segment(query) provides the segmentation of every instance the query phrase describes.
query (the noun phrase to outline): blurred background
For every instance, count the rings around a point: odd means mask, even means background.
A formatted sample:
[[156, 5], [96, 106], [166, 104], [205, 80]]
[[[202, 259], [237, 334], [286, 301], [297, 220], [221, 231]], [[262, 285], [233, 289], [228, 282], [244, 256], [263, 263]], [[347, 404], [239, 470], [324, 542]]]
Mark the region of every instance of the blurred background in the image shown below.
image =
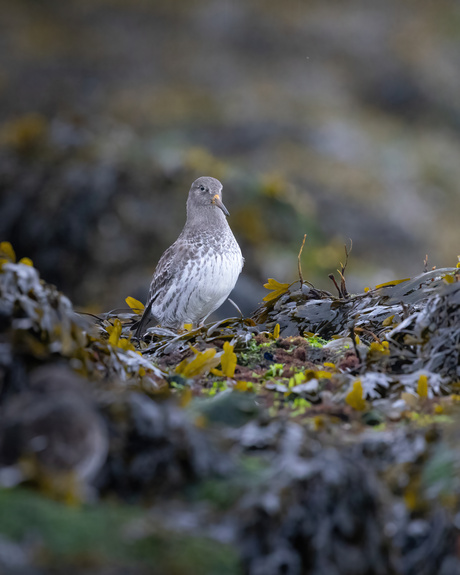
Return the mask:
[[[234, 298], [247, 314], [264, 296], [262, 285], [269, 276], [286, 283], [297, 278], [297, 255], [304, 233], [308, 235], [302, 259], [304, 277], [322, 288], [333, 289], [327, 277], [344, 259], [343, 244], [354, 240], [348, 271], [348, 287], [354, 292], [381, 282], [421, 273], [426, 253], [429, 267], [455, 265], [460, 248], [458, 226], [460, 199], [460, 3], [453, 1], [294, 0], [66, 0], [0, 0], [0, 239], [12, 241], [19, 257], [30, 256], [44, 279], [56, 284], [79, 307], [101, 312], [122, 305], [127, 295], [145, 300], [151, 275], [160, 255], [177, 237], [185, 220], [185, 200], [191, 181], [203, 174], [221, 179], [231, 224], [247, 261]], [[231, 308], [223, 308], [220, 314], [233, 315]]]

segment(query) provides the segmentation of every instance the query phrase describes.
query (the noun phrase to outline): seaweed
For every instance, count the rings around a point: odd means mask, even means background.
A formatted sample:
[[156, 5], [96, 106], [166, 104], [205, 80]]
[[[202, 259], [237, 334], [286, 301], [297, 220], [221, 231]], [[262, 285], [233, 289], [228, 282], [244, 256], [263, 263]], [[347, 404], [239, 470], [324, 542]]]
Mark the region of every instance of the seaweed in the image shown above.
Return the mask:
[[[127, 297], [128, 308], [99, 315], [75, 312], [69, 299], [43, 280], [30, 261], [15, 262], [14, 249], [3, 242], [0, 269], [0, 478], [3, 506], [16, 505], [16, 494], [27, 488], [25, 498], [54, 499], [64, 509], [87, 505], [92, 511], [80, 514], [79, 523], [105, 517], [108, 501], [121, 513], [137, 517], [136, 544], [120, 541], [120, 552], [109, 560], [100, 533], [102, 565], [128, 565], [140, 573], [156, 557], [183, 573], [196, 571], [198, 559], [177, 567], [172, 556], [164, 557], [155, 541], [178, 537], [188, 541], [184, 525], [191, 521], [193, 536], [204, 543], [225, 531], [225, 546], [239, 556], [239, 565], [223, 558], [222, 569], [250, 573], [387, 573], [440, 572], [458, 566], [456, 514], [460, 511], [460, 489], [458, 457], [460, 283], [458, 267], [431, 270], [409, 280], [389, 282], [357, 295], [346, 289], [345, 264], [341, 266], [338, 296], [317, 289], [302, 279], [292, 284], [269, 280], [269, 295], [252, 317], [230, 318], [195, 328], [187, 326], [177, 332], [157, 326], [149, 328], [141, 340], [132, 337], [132, 329], [142, 312], [142, 302]], [[25, 565], [35, 565], [35, 558], [26, 550], [27, 528], [21, 521], [14, 533], [0, 524], [0, 532], [20, 554]], [[62, 544], [52, 538], [55, 522], [41, 541], [50, 565], [63, 564], [56, 554]], [[94, 552], [94, 546], [83, 538], [79, 549], [64, 553], [66, 569]], [[159, 517], [168, 517], [166, 531], [155, 526]], [[90, 472], [82, 472], [82, 461], [91, 461]], [[62, 526], [70, 537], [75, 527]], [[42, 526], [47, 525], [45, 501]]]

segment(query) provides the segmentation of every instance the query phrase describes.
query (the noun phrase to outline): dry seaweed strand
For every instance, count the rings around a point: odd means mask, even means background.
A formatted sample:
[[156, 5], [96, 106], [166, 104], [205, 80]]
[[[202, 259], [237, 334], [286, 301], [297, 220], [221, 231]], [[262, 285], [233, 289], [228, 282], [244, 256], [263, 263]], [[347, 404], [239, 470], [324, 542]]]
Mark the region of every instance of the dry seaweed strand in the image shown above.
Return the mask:
[[382, 340], [372, 331], [366, 328], [357, 326], [353, 328], [356, 332], [360, 332], [368, 335], [376, 342], [380, 344], [382, 343]]
[[333, 274], [332, 273], [328, 275], [329, 279], [333, 282], [338, 292], [339, 298], [343, 298], [343, 295], [339, 286], [337, 283], [335, 278]]
[[304, 282], [304, 281], [302, 273], [301, 262], [301, 256], [305, 243], [307, 235], [308, 234], [304, 234], [303, 240], [298, 254], [298, 269], [300, 284], [301, 288]]
[[427, 255], [426, 253], [425, 258], [423, 262], [424, 266], [424, 271], [425, 273], [428, 272], [428, 254]]
[[237, 304], [230, 298], [227, 298], [227, 302], [228, 300], [234, 307], [238, 312], [240, 314], [240, 318], [243, 319], [244, 319], [244, 316], [241, 310]]
[[359, 364], [355, 371], [358, 372], [363, 366], [363, 362], [359, 351], [357, 346], [355, 328], [353, 324], [350, 328], [350, 336], [352, 340], [353, 347], [357, 358], [358, 358]]
[[333, 282], [338, 292], [339, 298], [344, 299], [349, 299], [349, 294], [346, 286], [345, 275], [345, 271], [348, 264], [349, 253], [350, 254], [352, 250], [352, 241], [350, 238], [350, 248], [348, 249], [346, 245], [344, 245], [345, 255], [345, 263], [340, 262], [341, 268], [337, 270], [341, 279], [340, 288], [333, 274], [332, 273], [328, 275], [329, 279]]
[[345, 263], [340, 262], [341, 266], [341, 270], [337, 270], [340, 275], [341, 279], [341, 291], [343, 295], [344, 298], [348, 298], [350, 296], [346, 287], [345, 276], [345, 271], [348, 264], [349, 253], [350, 254], [352, 250], [352, 241], [350, 237], [350, 248], [348, 249], [346, 245], [344, 245], [344, 249], [346, 258], [345, 259]]

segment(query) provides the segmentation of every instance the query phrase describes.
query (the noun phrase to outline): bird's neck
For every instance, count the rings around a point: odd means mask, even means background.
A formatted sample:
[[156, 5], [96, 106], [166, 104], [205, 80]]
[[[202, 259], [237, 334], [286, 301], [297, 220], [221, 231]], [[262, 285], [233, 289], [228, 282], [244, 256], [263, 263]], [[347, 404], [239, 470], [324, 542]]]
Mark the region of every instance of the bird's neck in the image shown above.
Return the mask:
[[184, 232], [191, 230], [203, 229], [210, 230], [216, 229], [221, 230], [228, 227], [227, 219], [221, 210], [215, 206], [202, 206], [198, 207], [187, 205], [187, 220], [184, 228]]

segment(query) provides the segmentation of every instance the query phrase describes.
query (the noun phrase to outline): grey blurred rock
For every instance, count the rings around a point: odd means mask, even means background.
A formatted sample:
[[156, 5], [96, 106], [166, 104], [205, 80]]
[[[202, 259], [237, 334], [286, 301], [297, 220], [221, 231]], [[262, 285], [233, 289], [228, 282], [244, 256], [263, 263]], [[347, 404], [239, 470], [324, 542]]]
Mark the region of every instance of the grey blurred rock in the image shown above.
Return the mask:
[[65, 366], [53, 365], [37, 369], [31, 373], [29, 389], [9, 398], [1, 408], [0, 431], [0, 463], [4, 466], [12, 466], [27, 459], [32, 464], [33, 472], [42, 472], [48, 474], [72, 472], [83, 482], [88, 482], [95, 476], [103, 464], [107, 455], [108, 441], [105, 424], [84, 390], [84, 382]]

